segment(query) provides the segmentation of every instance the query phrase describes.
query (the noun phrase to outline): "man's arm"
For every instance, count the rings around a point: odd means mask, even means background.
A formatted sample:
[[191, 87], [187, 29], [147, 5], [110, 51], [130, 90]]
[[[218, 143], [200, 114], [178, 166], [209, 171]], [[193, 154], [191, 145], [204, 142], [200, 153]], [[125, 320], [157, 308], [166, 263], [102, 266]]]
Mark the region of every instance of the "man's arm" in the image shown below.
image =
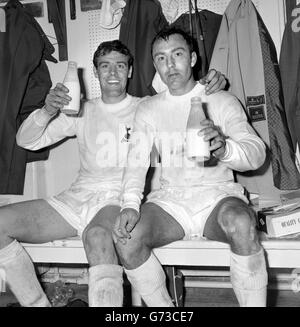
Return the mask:
[[230, 100], [225, 102], [221, 108], [221, 114], [220, 112], [221, 122], [220, 126], [225, 139], [225, 144], [224, 153], [220, 154], [219, 159], [230, 168], [237, 171], [244, 172], [242, 171], [256, 170], [264, 164], [266, 157], [266, 147], [264, 143], [249, 124], [244, 110], [238, 100], [234, 96]]
[[123, 242], [125, 238], [130, 238], [130, 234], [139, 219], [140, 206], [143, 195], [146, 175], [150, 164], [150, 155], [154, 139], [154, 130], [150, 122], [152, 119], [147, 119], [147, 115], [138, 107], [134, 125], [133, 132], [130, 139], [130, 147], [128, 155], [127, 164], [123, 178], [123, 188], [121, 212], [118, 218], [117, 217], [114, 229], [115, 240], [118, 239]]
[[140, 203], [143, 196], [146, 175], [150, 164], [150, 155], [154, 141], [155, 128], [154, 127], [153, 119], [149, 110], [144, 110], [145, 108], [143, 102], [142, 102], [137, 109], [132, 133], [130, 139], [130, 146], [127, 160], [127, 164], [123, 178], [123, 184], [122, 209], [127, 208], [132, 208], [139, 212]]
[[50, 91], [45, 100], [45, 106], [41, 109], [36, 110], [23, 122], [18, 131], [16, 136], [17, 144], [25, 149], [36, 150], [57, 142], [67, 136], [71, 136], [75, 134], [74, 121], [63, 115], [59, 115], [59, 120], [57, 115], [62, 107], [69, 102], [70, 98], [67, 94], [68, 90], [63, 84], [58, 83], [55, 88]]
[[214, 121], [207, 119], [201, 122], [201, 128], [198, 135], [204, 136], [205, 141], [209, 141], [211, 154], [224, 163], [233, 170], [242, 171], [256, 170], [264, 163], [266, 156], [266, 147], [264, 143], [257, 135], [247, 121], [247, 118], [242, 107], [236, 98], [231, 97], [229, 101], [227, 100], [214, 109]]

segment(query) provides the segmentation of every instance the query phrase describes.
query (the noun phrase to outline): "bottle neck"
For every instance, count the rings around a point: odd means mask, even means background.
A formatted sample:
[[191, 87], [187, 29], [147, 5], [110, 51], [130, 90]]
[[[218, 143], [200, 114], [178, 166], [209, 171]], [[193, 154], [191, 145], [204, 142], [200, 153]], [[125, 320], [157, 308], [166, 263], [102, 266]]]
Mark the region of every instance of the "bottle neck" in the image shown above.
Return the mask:
[[77, 65], [69, 62], [66, 74], [64, 80], [64, 82], [77, 82], [78, 80]]

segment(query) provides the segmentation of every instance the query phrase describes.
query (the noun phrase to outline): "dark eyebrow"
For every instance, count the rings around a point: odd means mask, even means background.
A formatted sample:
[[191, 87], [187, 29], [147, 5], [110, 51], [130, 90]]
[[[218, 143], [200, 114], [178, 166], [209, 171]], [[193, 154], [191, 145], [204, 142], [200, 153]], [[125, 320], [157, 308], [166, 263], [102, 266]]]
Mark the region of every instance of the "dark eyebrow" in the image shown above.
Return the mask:
[[[110, 61], [102, 61], [98, 63], [98, 66], [102, 64], [109, 64], [112, 62]], [[127, 65], [128, 65], [128, 62], [124, 61], [117, 61], [116, 64], [120, 64], [121, 63]]]
[[177, 52], [175, 51], [181, 50], [186, 51], [186, 48], [182, 47], [177, 47], [179, 48], [174, 48], [176, 49], [172, 50], [172, 52]]
[[164, 53], [163, 52], [159, 52], [155, 54], [154, 57], [154, 58], [160, 55], [164, 55]]
[[[174, 49], [173, 48], [172, 53], [177, 51], [180, 50], [187, 51], [186, 48], [182, 47], [178, 47]], [[160, 55], [164, 55], [166, 53], [162, 52], [159, 52], [155, 54], [154, 57], [155, 58]]]
[[[102, 64], [110, 64], [113, 62], [109, 61], [100, 61], [98, 64], [98, 66]], [[123, 64], [127, 65], [128, 63], [125, 61], [118, 61], [115, 63], [119, 64]]]

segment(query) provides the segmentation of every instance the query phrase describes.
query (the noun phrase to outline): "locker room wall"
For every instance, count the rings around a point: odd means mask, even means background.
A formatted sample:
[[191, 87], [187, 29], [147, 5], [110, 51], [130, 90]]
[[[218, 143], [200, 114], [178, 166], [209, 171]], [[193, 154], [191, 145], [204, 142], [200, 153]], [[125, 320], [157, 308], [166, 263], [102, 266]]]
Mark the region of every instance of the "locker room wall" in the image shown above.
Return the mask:
[[[50, 151], [50, 158], [46, 161], [27, 164], [24, 196], [6, 195], [0, 195], [0, 205], [7, 203], [39, 198], [55, 194], [67, 188], [72, 182], [76, 176], [79, 168], [79, 164], [77, 144], [75, 139], [70, 139]], [[119, 26], [110, 30], [102, 28], [99, 24], [100, 20], [100, 10], [82, 12], [80, 8], [80, 0], [76, 0], [76, 20], [71, 20], [70, 17], [69, 1], [66, 1], [66, 12], [69, 60], [74, 60], [78, 62], [78, 67], [82, 69], [87, 98], [92, 98], [100, 95], [98, 82], [93, 73], [92, 56], [99, 43], [106, 40], [117, 39], [119, 35]], [[284, 0], [253, 0], [253, 2], [258, 9], [273, 39], [279, 54], [285, 21], [284, 10]], [[43, 2], [44, 6], [44, 16], [36, 19], [50, 40], [54, 45], [56, 50], [54, 56], [58, 59], [58, 52], [53, 25], [48, 23], [47, 12], [47, 5], [46, 0], [27, 0], [22, 3], [33, 2]], [[222, 14], [231, 0], [198, 0], [198, 8], [210, 10]], [[56, 64], [48, 63], [49, 68], [53, 85], [62, 81], [67, 67], [67, 61]], [[188, 2], [184, 0], [161, 0], [163, 6], [172, 1], [177, 1], [179, 4], [178, 16], [182, 13], [188, 10]]]

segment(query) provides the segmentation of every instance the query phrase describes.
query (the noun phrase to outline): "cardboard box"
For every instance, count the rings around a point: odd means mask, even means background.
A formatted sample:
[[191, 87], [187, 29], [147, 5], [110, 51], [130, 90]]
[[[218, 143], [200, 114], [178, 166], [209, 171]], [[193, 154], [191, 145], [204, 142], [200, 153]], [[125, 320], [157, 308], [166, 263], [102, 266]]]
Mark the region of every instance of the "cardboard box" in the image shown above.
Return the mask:
[[278, 237], [298, 233], [300, 233], [300, 208], [290, 211], [275, 212], [272, 210], [258, 211], [257, 215], [258, 225], [258, 229], [264, 232], [271, 237]]

